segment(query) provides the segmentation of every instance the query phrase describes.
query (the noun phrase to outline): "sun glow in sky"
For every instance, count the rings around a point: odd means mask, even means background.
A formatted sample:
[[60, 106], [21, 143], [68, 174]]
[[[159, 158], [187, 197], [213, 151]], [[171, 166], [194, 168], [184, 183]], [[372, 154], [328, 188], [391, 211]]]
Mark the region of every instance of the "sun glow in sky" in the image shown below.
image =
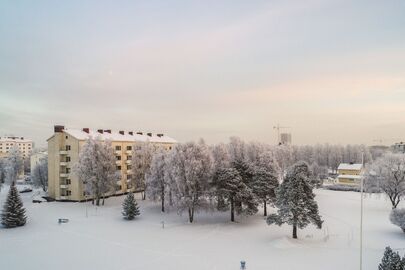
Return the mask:
[[405, 2], [401, 0], [383, 1], [320, 0], [298, 1], [285, 0], [251, 1], [4, 1], [0, 3], [0, 134], [15, 134], [33, 138], [38, 145], [45, 145], [45, 140], [51, 135], [53, 124], [64, 124], [70, 127], [82, 127], [163, 132], [181, 141], [195, 140], [202, 137], [211, 143], [227, 140], [229, 136], [239, 136], [247, 140], [275, 142], [276, 134], [272, 127], [278, 123], [289, 127], [295, 144], [331, 143], [371, 143], [382, 138], [387, 144], [397, 140], [405, 140]]

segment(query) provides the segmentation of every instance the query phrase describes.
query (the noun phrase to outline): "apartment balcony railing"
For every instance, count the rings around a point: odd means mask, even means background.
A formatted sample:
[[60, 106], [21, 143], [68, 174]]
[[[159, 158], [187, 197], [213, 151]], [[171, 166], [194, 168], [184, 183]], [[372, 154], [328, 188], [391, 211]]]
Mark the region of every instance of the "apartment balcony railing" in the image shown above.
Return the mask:
[[127, 164], [131, 164], [131, 160], [126, 160], [125, 163]]
[[60, 155], [67, 155], [68, 153], [69, 152], [65, 150], [61, 150], [59, 151]]
[[126, 150], [126, 152], [124, 152], [128, 155], [131, 155], [132, 154], [132, 150]]
[[68, 164], [68, 162], [62, 162], [64, 161], [60, 162], [60, 166], [67, 166]]
[[60, 177], [65, 178], [69, 177], [69, 173], [60, 173]]

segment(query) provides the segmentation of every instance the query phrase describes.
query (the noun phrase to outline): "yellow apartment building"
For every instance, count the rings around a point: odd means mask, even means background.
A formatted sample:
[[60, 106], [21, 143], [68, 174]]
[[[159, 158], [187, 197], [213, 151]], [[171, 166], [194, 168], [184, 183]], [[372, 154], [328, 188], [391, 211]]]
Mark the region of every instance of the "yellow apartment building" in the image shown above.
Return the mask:
[[121, 172], [122, 178], [117, 184], [116, 194], [121, 194], [134, 189], [130, 186], [132, 174], [131, 161], [132, 149], [136, 143], [149, 142], [158, 147], [170, 150], [177, 141], [163, 134], [157, 134], [138, 132], [135, 133], [131, 131], [127, 132], [123, 131], [115, 132], [111, 130], [90, 130], [89, 128], [75, 129], [66, 128], [57, 124], [54, 128], [54, 135], [47, 140], [48, 144], [48, 192], [50, 197], [62, 201], [81, 201], [89, 199], [85, 197], [83, 184], [72, 171], [73, 165], [78, 162], [80, 150], [89, 138], [98, 138], [102, 140], [110, 140], [114, 149], [116, 158], [116, 169]]
[[361, 164], [347, 163], [341, 163], [338, 168], [338, 175], [337, 182], [338, 184], [351, 185], [359, 185], [360, 181], [363, 176], [363, 165]]

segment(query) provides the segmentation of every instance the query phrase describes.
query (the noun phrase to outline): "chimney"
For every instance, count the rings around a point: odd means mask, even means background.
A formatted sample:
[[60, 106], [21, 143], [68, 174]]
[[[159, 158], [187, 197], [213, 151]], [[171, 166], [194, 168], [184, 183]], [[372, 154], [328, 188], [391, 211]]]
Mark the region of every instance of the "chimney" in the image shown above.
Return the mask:
[[103, 130], [107, 133], [110, 133], [111, 135], [111, 130], [109, 129], [107, 130]]
[[138, 132], [135, 134], [142, 135], [144, 134], [142, 132]]
[[54, 131], [55, 133], [58, 132], [60, 133], [63, 132], [64, 128], [64, 126], [60, 125], [55, 125], [54, 127]]
[[103, 130], [102, 129], [98, 129], [97, 132], [100, 132], [98, 133], [103, 134]]
[[88, 133], [89, 133], [89, 128], [83, 128], [82, 131]]
[[124, 131], [119, 131], [119, 134], [124, 135]]
[[152, 135], [152, 133], [147, 133], [147, 135], [151, 137]]
[[133, 131], [129, 131], [129, 133], [128, 131], [129, 135], [133, 136]]
[[157, 134], [158, 137], [163, 137], [165, 135], [163, 134]]

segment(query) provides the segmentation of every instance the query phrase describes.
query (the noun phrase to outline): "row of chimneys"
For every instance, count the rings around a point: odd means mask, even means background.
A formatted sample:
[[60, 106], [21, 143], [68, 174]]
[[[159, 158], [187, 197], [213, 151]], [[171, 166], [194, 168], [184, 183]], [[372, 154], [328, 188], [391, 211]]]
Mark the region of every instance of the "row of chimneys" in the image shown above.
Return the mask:
[[[54, 128], [54, 132], [61, 132], [64, 130], [64, 126], [59, 125], [55, 125]], [[108, 130], [98, 129], [97, 132], [101, 134], [105, 133], [103, 132], [110, 133], [111, 135], [111, 131], [109, 128]], [[82, 131], [88, 133], [90, 132], [90, 129], [88, 128], [83, 128]], [[133, 136], [134, 134], [134, 132], [133, 131], [129, 131], [128, 134]], [[123, 131], [119, 131], [119, 134], [123, 135], [126, 133]], [[136, 132], [136, 134], [141, 135], [143, 135], [143, 132]], [[157, 134], [158, 137], [162, 137], [165, 135], [163, 134]], [[152, 133], [146, 133], [147, 135], [151, 137], [152, 135]]]

